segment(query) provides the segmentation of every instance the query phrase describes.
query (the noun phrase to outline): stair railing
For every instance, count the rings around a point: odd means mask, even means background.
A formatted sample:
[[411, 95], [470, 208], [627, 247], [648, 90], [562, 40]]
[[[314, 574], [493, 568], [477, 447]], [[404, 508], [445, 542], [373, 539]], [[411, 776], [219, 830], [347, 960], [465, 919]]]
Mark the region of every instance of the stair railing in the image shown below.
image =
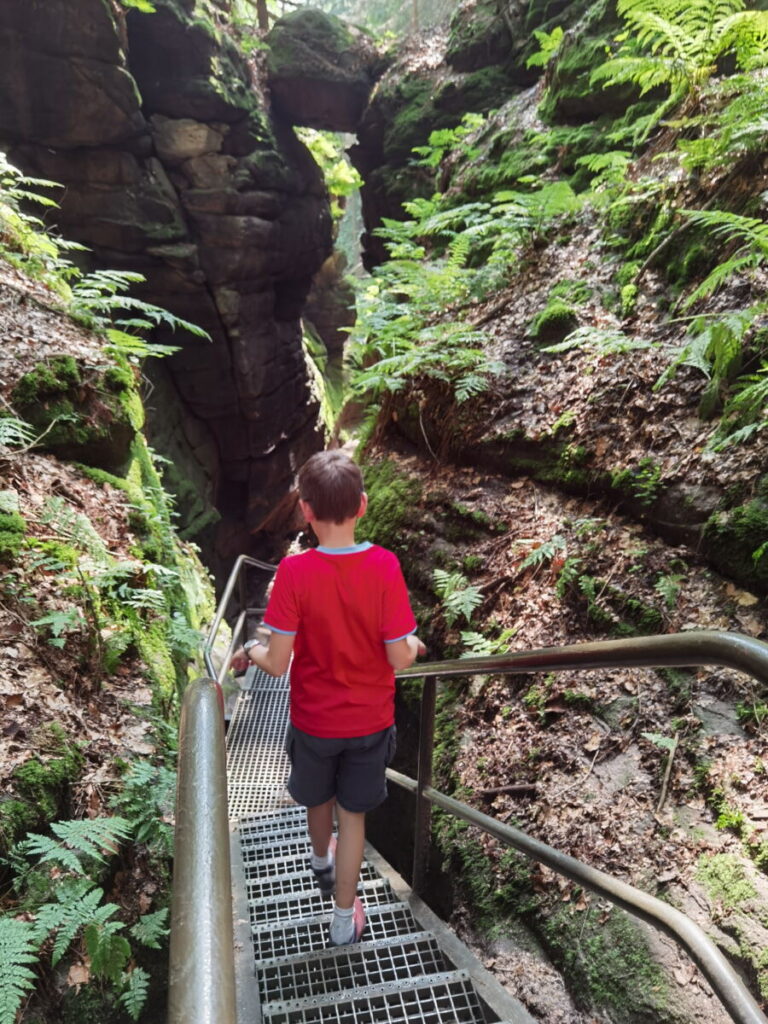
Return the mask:
[[220, 685], [214, 679], [202, 678], [190, 684], [185, 692], [180, 718], [174, 861], [171, 907], [168, 1024], [236, 1024], [236, 1004], [231, 873], [224, 731], [224, 704]]
[[[247, 607], [246, 570], [250, 567], [273, 575], [277, 566], [242, 554], [237, 559], [231, 571], [203, 646], [203, 655], [207, 673], [222, 685], [230, 664], [231, 658], [245, 637], [243, 636], [247, 615], [263, 613], [265, 608]], [[231, 630], [231, 636], [228, 649], [218, 669], [214, 664], [213, 651], [220, 628], [234, 596], [236, 586], [238, 590], [238, 605], [239, 611]]]
[[[696, 924], [668, 904], [552, 848], [431, 787], [436, 687], [438, 678], [474, 675], [494, 675], [595, 668], [723, 666], [740, 670], [768, 684], [768, 644], [743, 635], [717, 631], [691, 631], [687, 633], [606, 641], [417, 665], [397, 673], [398, 678], [423, 678], [417, 780], [388, 769], [389, 780], [417, 795], [412, 889], [417, 893], [423, 890], [426, 860], [431, 831], [431, 804], [437, 805], [662, 930], [689, 952], [736, 1024], [768, 1024], [768, 1020], [728, 960]], [[234, 565], [204, 645], [205, 663], [212, 677], [191, 685], [207, 693], [191, 696], [188, 717], [200, 721], [179, 749], [180, 814], [186, 809], [190, 820], [182, 829], [182, 847], [204, 832], [216, 832], [209, 848], [201, 843], [193, 865], [179, 866], [179, 894], [175, 865], [171, 949], [171, 1024], [230, 1024], [230, 990], [234, 992], [234, 972], [226, 953], [232, 942], [231, 896], [216, 901], [230, 916], [216, 915], [210, 893], [222, 891], [224, 874], [229, 878], [229, 849], [226, 825], [222, 830], [221, 811], [226, 818], [226, 779], [223, 754], [223, 719], [220, 684], [229, 669], [229, 662], [241, 640], [247, 615], [264, 611], [247, 607], [244, 571], [250, 566], [273, 574], [276, 566], [242, 555]], [[238, 583], [240, 603], [228, 651], [217, 673], [211, 657], [216, 638]], [[210, 688], [215, 688], [220, 726], [212, 727]], [[191, 901], [207, 889], [208, 908], [191, 909]], [[190, 971], [209, 977], [199, 983], [200, 992], [187, 984]], [[191, 1007], [199, 1002], [212, 1007], [217, 998], [222, 1002], [207, 1016]], [[206, 777], [202, 793], [195, 793], [201, 770]], [[209, 759], [199, 760], [216, 733]], [[184, 932], [174, 939], [177, 922]], [[197, 704], [207, 707], [204, 713], [197, 711]], [[221, 984], [223, 988], [215, 998], [213, 992]]]
[[577, 669], [643, 667], [724, 666], [743, 671], [768, 684], [768, 644], [740, 634], [715, 631], [692, 631], [687, 633], [596, 642], [493, 656], [470, 658], [418, 665], [397, 673], [397, 678], [423, 678], [417, 775], [416, 781], [388, 768], [388, 779], [416, 794], [415, 834], [412, 885], [414, 892], [422, 893], [431, 831], [431, 804], [475, 826], [665, 932], [691, 955], [736, 1024], [768, 1024], [768, 1020], [732, 966], [699, 926], [669, 904], [558, 851], [518, 830], [432, 788], [431, 784], [437, 678], [474, 675], [494, 675]]

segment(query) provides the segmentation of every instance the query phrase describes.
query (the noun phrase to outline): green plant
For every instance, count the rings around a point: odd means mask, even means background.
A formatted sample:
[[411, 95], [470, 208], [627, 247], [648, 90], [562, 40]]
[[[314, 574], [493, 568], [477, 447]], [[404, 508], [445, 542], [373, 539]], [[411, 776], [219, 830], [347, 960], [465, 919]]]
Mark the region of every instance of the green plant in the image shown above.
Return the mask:
[[614, 328], [599, 328], [583, 326], [569, 332], [562, 342], [545, 347], [542, 351], [549, 353], [559, 353], [579, 349], [586, 350], [599, 359], [611, 355], [619, 355], [634, 351], [646, 350], [657, 347], [654, 343], [638, 338], [631, 337]]
[[451, 573], [436, 568], [433, 572], [433, 582], [436, 594], [442, 599], [443, 609], [446, 623], [449, 628], [461, 617], [469, 624], [475, 610], [482, 604], [482, 594], [479, 587], [469, 584], [467, 578], [460, 572]]
[[474, 113], [465, 113], [457, 127], [438, 129], [431, 132], [426, 145], [413, 147], [413, 151], [420, 159], [414, 162], [418, 165], [433, 168], [439, 167], [446, 155], [455, 152], [460, 154], [465, 160], [470, 160], [478, 155], [478, 151], [472, 147], [467, 138], [476, 133], [485, 123], [485, 115]]
[[605, 86], [628, 83], [639, 86], [641, 95], [660, 86], [670, 86], [672, 102], [676, 102], [699, 89], [715, 71], [719, 60], [727, 54], [733, 54], [739, 68], [762, 67], [768, 58], [768, 17], [763, 11], [745, 11], [745, 0], [702, 0], [694, 5], [681, 0], [618, 0], [617, 8], [625, 23], [625, 31], [618, 37], [621, 47], [616, 55], [594, 70], [591, 82], [603, 82]]
[[543, 564], [551, 562], [559, 552], [565, 550], [566, 546], [566, 540], [561, 534], [555, 534], [551, 538], [536, 545], [523, 560], [519, 566], [520, 571], [533, 567], [537, 568]]
[[690, 223], [712, 233], [715, 239], [724, 247], [737, 246], [731, 256], [717, 265], [683, 303], [683, 308], [687, 309], [697, 301], [711, 295], [736, 274], [759, 266], [768, 256], [768, 223], [760, 219], [722, 210], [683, 210], [683, 215], [687, 217]]
[[331, 201], [331, 212], [335, 222], [340, 219], [344, 211], [344, 205], [346, 198], [358, 190], [362, 184], [362, 179], [347, 157], [338, 136], [332, 133], [311, 128], [298, 127], [295, 132], [307, 147], [321, 170]]
[[171, 858], [173, 851], [173, 829], [171, 824], [175, 799], [176, 783], [175, 772], [165, 766], [153, 764], [145, 760], [135, 760], [128, 765], [122, 775], [120, 789], [110, 800], [110, 805], [129, 821], [136, 841], [146, 845], [151, 855], [157, 858]]
[[684, 578], [683, 574], [675, 573], [671, 573], [660, 576], [654, 587], [655, 591], [662, 597], [667, 607], [671, 609], [676, 605], [678, 596], [681, 588], [681, 583]]
[[515, 628], [506, 628], [501, 631], [497, 637], [488, 637], [481, 633], [470, 631], [462, 631], [460, 635], [465, 648], [461, 655], [462, 658], [469, 657], [480, 657], [506, 653], [509, 648], [509, 642], [516, 632]]
[[623, 491], [636, 498], [644, 505], [650, 505], [657, 499], [661, 483], [661, 468], [651, 457], [644, 457], [634, 466], [614, 471], [611, 475], [611, 485], [618, 490]]
[[545, 67], [560, 50], [564, 37], [564, 30], [557, 25], [550, 33], [539, 29], [534, 29], [533, 34], [539, 45], [539, 50], [530, 55], [526, 61], [526, 67]]

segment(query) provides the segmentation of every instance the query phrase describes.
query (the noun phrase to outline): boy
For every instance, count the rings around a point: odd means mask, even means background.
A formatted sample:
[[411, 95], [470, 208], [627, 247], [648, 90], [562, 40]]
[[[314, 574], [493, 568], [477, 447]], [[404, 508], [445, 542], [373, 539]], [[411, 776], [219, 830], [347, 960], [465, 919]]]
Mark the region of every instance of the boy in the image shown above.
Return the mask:
[[[333, 946], [359, 942], [365, 927], [365, 912], [356, 892], [364, 852], [365, 814], [386, 798], [385, 768], [394, 755], [394, 671], [408, 667], [426, 648], [415, 635], [416, 625], [398, 560], [392, 552], [371, 543], [355, 544], [355, 525], [368, 508], [360, 468], [343, 452], [336, 450], [314, 454], [299, 471], [300, 509], [318, 539], [318, 547], [283, 559], [278, 567], [263, 624], [271, 633], [268, 647], [253, 639], [244, 645], [251, 662], [275, 677], [286, 672], [292, 655], [290, 717], [286, 746], [292, 766], [287, 789], [295, 800], [307, 807], [308, 828], [312, 845], [311, 867], [321, 892], [336, 895], [329, 939]], [[334, 805], [338, 821], [338, 844], [332, 841]]]

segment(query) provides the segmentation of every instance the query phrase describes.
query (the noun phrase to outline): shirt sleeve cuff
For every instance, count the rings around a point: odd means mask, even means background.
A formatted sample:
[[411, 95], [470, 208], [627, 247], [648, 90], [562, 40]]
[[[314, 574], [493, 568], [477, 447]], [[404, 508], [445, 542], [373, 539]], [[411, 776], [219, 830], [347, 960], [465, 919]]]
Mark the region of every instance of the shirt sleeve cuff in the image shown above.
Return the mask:
[[276, 633], [284, 635], [295, 636], [297, 632], [296, 630], [287, 630], [278, 628], [263, 620], [262, 625], [264, 628]]
[[410, 631], [398, 637], [390, 639], [384, 639], [384, 644], [389, 644], [394, 643], [416, 633], [417, 628], [415, 625]]

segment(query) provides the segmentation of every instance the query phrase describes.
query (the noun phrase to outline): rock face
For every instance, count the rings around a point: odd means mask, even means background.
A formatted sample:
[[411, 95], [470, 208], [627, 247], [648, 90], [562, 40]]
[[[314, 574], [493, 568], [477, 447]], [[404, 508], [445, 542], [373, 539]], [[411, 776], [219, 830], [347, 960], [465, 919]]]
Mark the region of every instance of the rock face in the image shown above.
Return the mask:
[[345, 62], [346, 78], [331, 83], [337, 102], [299, 116], [291, 105], [286, 76], [276, 78], [275, 91], [287, 115], [273, 117], [247, 63], [225, 31], [226, 0], [196, 6], [196, 0], [156, 0], [156, 14], [122, 13], [104, 0], [6, 0], [0, 7], [0, 145], [25, 172], [64, 183], [57, 219], [61, 233], [90, 247], [94, 265], [141, 271], [147, 279], [142, 296], [205, 328], [211, 342], [180, 334], [156, 339], [181, 347], [173, 357], [148, 362], [148, 431], [155, 448], [173, 461], [166, 471], [167, 486], [177, 494], [183, 528], [201, 546], [209, 565], [219, 576], [237, 554], [276, 555], [270, 536], [259, 529], [263, 519], [292, 485], [296, 466], [322, 443], [317, 400], [310, 389], [299, 320], [314, 274], [331, 253], [331, 221], [322, 174], [288, 122], [345, 128], [353, 124], [366, 102], [371, 80], [358, 58]]
[[270, 48], [268, 58], [269, 80], [272, 97], [277, 112], [293, 124], [336, 131], [354, 132], [367, 105], [372, 88], [380, 73], [380, 57], [368, 38], [333, 16], [306, 7], [281, 18], [266, 37]]

